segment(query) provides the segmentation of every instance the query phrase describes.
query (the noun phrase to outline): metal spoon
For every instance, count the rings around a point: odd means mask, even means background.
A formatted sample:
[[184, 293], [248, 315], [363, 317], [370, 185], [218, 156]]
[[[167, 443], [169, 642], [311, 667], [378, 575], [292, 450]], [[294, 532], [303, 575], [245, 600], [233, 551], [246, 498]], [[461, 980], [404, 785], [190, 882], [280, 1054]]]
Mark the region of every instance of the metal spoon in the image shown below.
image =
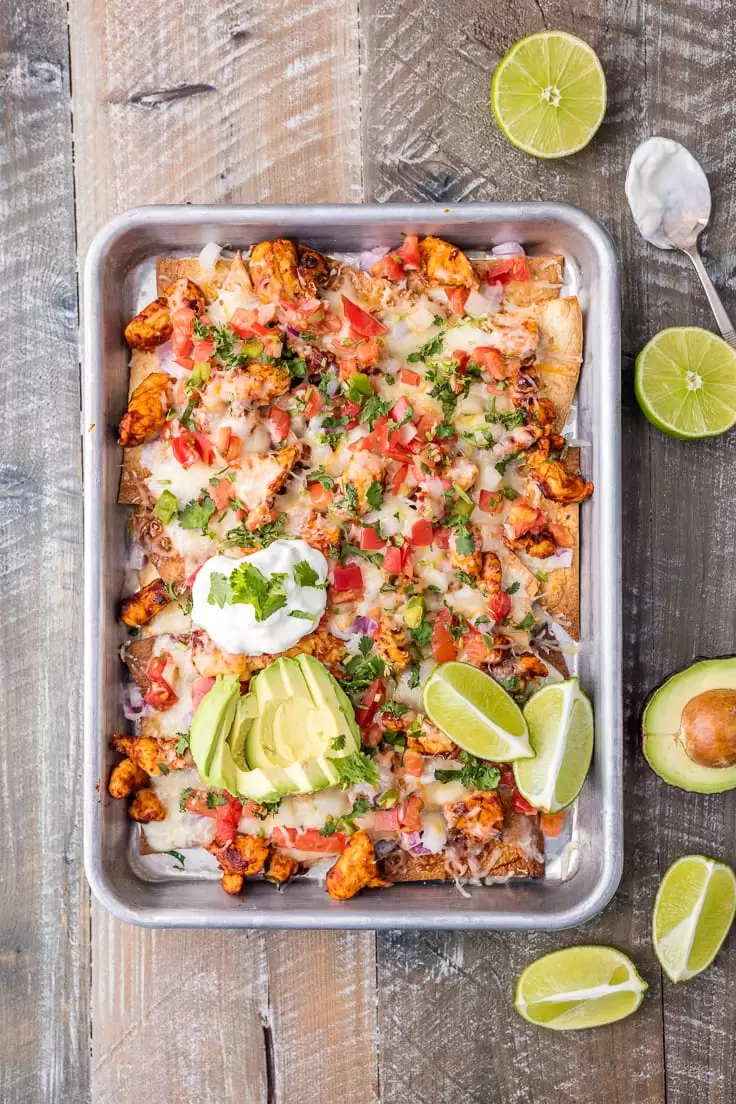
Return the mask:
[[708, 224], [711, 212], [711, 195], [707, 178], [701, 166], [685, 147], [671, 139], [652, 137], [641, 143], [632, 155], [625, 183], [626, 193], [635, 222], [644, 239], [662, 249], [678, 249], [689, 257], [699, 277], [724, 340], [736, 349], [736, 331], [705, 268], [697, 246], [698, 237]]

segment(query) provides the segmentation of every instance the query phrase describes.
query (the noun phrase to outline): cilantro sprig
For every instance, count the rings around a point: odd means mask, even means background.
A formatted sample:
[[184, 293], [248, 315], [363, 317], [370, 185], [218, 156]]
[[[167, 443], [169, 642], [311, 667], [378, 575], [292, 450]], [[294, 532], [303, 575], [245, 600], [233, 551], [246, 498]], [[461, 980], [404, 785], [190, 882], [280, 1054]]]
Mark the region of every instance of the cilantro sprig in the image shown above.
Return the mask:
[[451, 769], [435, 769], [435, 780], [442, 782], [460, 781], [466, 788], [489, 791], [497, 788], [500, 781], [500, 769], [480, 759], [465, 751], [460, 751], [459, 761], [462, 765], [461, 770]]

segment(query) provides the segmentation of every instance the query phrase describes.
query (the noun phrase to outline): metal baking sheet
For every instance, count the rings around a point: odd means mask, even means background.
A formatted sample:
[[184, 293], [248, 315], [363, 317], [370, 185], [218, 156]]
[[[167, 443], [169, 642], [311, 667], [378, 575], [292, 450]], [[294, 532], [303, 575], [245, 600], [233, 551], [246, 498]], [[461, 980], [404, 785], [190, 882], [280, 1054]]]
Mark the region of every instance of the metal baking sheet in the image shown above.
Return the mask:
[[[152, 206], [132, 210], [110, 221], [96, 236], [87, 255], [84, 273], [84, 396], [83, 423], [85, 494], [85, 768], [84, 783], [86, 875], [97, 898], [121, 920], [157, 927], [552, 930], [580, 924], [600, 912], [612, 896], [620, 879], [623, 849], [622, 764], [620, 421], [620, 311], [618, 261], [612, 242], [602, 226], [580, 209], [560, 204], [514, 204], [326, 206]], [[349, 253], [395, 244], [400, 231], [443, 236], [474, 254], [507, 240], [520, 241], [530, 253], [564, 253], [566, 290], [579, 296], [585, 318], [585, 351], [574, 421], [567, 428], [581, 445], [582, 471], [595, 482], [595, 495], [581, 509], [581, 647], [575, 663], [582, 684], [595, 703], [596, 743], [592, 769], [561, 841], [549, 852], [544, 880], [470, 887], [462, 893], [451, 883], [397, 885], [387, 890], [367, 890], [348, 902], [333, 901], [315, 880], [299, 879], [281, 894], [265, 883], [249, 883], [242, 898], [229, 898], [211, 876], [178, 873], [168, 865], [141, 862], [124, 803], [108, 797], [105, 786], [112, 759], [108, 744], [110, 733], [125, 728], [121, 706], [124, 669], [117, 656], [122, 634], [116, 616], [124, 569], [126, 509], [116, 503], [121, 462], [115, 429], [127, 401], [129, 353], [121, 332], [135, 309], [137, 295], [160, 255], [196, 255], [209, 240], [240, 249], [274, 235], [296, 237], [326, 252]]]

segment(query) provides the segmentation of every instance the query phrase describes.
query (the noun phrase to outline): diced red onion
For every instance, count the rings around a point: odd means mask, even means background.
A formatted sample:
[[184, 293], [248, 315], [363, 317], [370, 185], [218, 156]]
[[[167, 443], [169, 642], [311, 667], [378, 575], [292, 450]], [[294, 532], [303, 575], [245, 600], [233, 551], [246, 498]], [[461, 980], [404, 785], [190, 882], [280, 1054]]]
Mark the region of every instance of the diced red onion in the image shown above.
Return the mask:
[[413, 854], [418, 855], [427, 855], [433, 853], [423, 846], [421, 832], [410, 832], [412, 833], [401, 832], [402, 845]]
[[288, 334], [296, 338], [300, 337], [300, 331], [296, 328], [288, 324], [286, 328]]
[[150, 715], [150, 708], [145, 704], [141, 690], [135, 683], [130, 683], [124, 690], [122, 702], [122, 707], [125, 718], [128, 720], [134, 721], [144, 716]]
[[510, 241], [502, 243], [492, 248], [492, 254], [495, 256], [505, 256], [524, 255], [524, 249], [519, 243]]
[[363, 635], [372, 636], [378, 630], [378, 625], [376, 621], [367, 616], [357, 616], [352, 622], [350, 626], [351, 632], [358, 633]]
[[365, 271], [370, 270], [371, 266], [384, 257], [390, 250], [383, 247], [378, 247], [371, 250], [367, 250], [360, 253], [358, 257], [358, 267]]

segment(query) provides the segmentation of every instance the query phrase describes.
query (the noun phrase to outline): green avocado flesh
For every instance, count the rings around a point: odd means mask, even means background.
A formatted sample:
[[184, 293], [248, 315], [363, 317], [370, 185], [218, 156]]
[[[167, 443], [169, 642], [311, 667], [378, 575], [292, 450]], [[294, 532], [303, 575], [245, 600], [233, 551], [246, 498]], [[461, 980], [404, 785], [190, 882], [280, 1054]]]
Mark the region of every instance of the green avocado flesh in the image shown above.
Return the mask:
[[360, 738], [350, 701], [328, 670], [311, 656], [301, 655], [295, 658], [284, 657], [267, 666], [252, 682], [249, 693], [241, 697], [238, 679], [220, 676], [199, 704], [192, 723], [190, 748], [197, 768], [205, 784], [259, 801], [272, 801], [290, 793], [310, 793], [338, 783], [340, 777], [330, 759], [344, 757], [359, 750]]
[[698, 764], [689, 757], [682, 742], [680, 732], [683, 710], [693, 698], [707, 691], [722, 689], [736, 689], [736, 657], [700, 660], [669, 678], [654, 692], [645, 709], [642, 719], [643, 752], [651, 768], [666, 782], [687, 791], [706, 793], [722, 792], [736, 787], [736, 767], [709, 767]]

